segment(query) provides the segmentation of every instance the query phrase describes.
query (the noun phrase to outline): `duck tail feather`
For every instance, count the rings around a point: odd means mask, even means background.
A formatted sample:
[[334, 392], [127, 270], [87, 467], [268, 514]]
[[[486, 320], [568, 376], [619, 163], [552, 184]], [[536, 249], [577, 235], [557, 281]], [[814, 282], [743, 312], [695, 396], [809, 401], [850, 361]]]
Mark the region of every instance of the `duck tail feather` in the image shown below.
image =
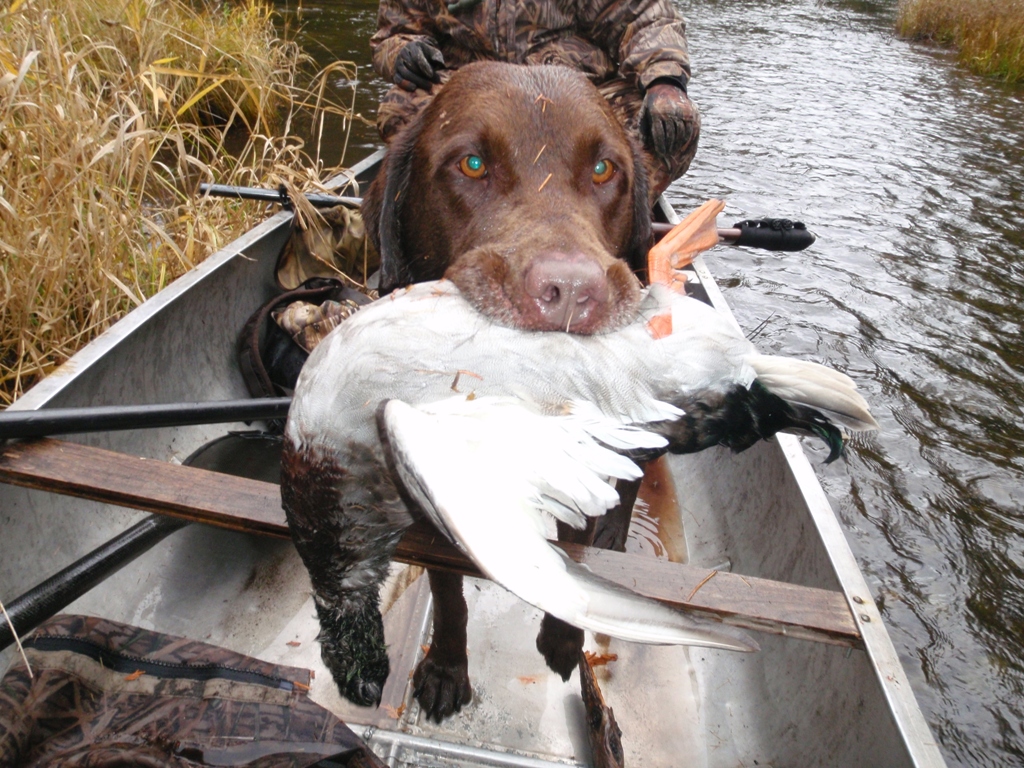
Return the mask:
[[758, 381], [770, 392], [788, 402], [813, 408], [837, 423], [853, 431], [864, 431], [878, 429], [878, 425], [871, 413], [866, 401], [857, 390], [855, 383], [846, 375], [825, 366], [810, 362], [778, 356], [754, 355], [748, 360], [756, 373]]

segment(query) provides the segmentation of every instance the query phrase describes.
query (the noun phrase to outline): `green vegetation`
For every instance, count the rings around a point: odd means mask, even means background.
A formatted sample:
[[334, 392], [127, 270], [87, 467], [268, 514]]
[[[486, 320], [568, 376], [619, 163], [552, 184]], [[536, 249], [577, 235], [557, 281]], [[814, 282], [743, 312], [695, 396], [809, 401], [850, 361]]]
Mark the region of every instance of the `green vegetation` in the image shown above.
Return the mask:
[[1024, 0], [900, 0], [897, 28], [899, 35], [914, 39], [926, 39], [958, 48], [960, 61], [978, 73], [997, 76], [1011, 82], [1024, 81]]
[[[269, 186], [304, 186], [325, 175], [317, 156], [288, 134], [295, 119], [311, 120], [327, 111], [348, 114], [342, 106], [322, 102], [326, 72], [315, 75], [298, 47], [277, 37], [270, 8], [259, 0], [204, 4], [179, 0], [15, 0], [0, 15], [0, 404], [9, 402], [123, 315], [263, 217], [257, 204], [195, 199], [194, 191], [200, 181]], [[331, 68], [336, 76], [354, 80], [354, 66], [340, 63]]]

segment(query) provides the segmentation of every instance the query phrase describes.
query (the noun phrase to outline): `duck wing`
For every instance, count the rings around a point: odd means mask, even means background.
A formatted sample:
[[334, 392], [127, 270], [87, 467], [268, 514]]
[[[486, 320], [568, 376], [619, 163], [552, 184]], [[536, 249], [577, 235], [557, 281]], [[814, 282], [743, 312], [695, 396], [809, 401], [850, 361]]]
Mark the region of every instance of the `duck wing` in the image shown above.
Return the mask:
[[602, 515], [619, 501], [610, 478], [637, 479], [641, 473], [636, 464], [605, 446], [615, 444], [618, 450], [648, 450], [664, 446], [664, 438], [643, 430], [614, 422], [581, 404], [568, 404], [560, 414], [543, 413], [515, 397], [483, 397], [472, 400], [458, 398], [415, 407], [397, 400], [388, 401], [379, 412], [379, 428], [398, 478], [435, 525], [469, 556], [487, 576], [532, 605], [578, 627], [634, 642], [695, 645], [741, 651], [757, 650], [757, 644], [742, 632], [679, 612], [600, 577], [570, 559], [546, 540], [543, 512], [580, 527], [588, 516]]

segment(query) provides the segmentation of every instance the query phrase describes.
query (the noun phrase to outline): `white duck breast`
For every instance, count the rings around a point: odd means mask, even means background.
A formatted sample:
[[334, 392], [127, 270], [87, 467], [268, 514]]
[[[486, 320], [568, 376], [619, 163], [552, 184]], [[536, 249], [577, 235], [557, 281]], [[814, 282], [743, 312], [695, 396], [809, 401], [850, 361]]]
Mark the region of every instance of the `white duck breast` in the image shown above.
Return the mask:
[[[541, 513], [549, 513], [577, 528], [618, 501], [609, 478], [636, 478], [639, 468], [614, 451], [648, 453], [696, 450], [719, 442], [739, 450], [788, 426], [807, 429], [842, 447], [838, 431], [820, 411], [855, 430], [875, 427], [865, 402], [848, 378], [823, 366], [759, 354], [731, 323], [710, 307], [655, 286], [646, 292], [637, 321], [611, 334], [584, 336], [555, 332], [524, 332], [497, 325], [471, 307], [450, 282], [416, 285], [365, 307], [329, 335], [313, 353], [299, 377], [286, 434], [294, 451], [337, 456], [339, 465], [366, 447], [382, 466], [384, 454], [376, 416], [379, 405], [388, 402], [380, 419], [400, 481], [432, 520], [492, 578], [528, 602], [572, 624], [633, 641], [697, 644], [745, 651], [757, 646], [747, 637], [706, 621], [698, 621], [602, 580], [568, 560], [545, 541]], [[647, 326], [652, 318], [671, 312], [673, 333], [657, 340]]]
[[[316, 348], [301, 373], [289, 417], [288, 434], [294, 444], [321, 443], [336, 444], [339, 438], [376, 442], [374, 415], [378, 403], [395, 398], [411, 404], [432, 403], [458, 393], [517, 397], [545, 412], [558, 413], [565, 402], [591, 402], [606, 417], [635, 425], [675, 420], [682, 412], [670, 402], [690, 393], [750, 385], [761, 371], [785, 385], [781, 398], [832, 412], [850, 429], [876, 429], [866, 403], [847, 376], [817, 364], [758, 354], [752, 344], [712, 308], [696, 300], [675, 295], [655, 285], [648, 291], [635, 322], [613, 333], [592, 336], [515, 330], [493, 323], [465, 301], [451, 282], [440, 281], [416, 285], [366, 306], [336, 329]], [[674, 333], [655, 340], [646, 326], [650, 318], [671, 310]]]

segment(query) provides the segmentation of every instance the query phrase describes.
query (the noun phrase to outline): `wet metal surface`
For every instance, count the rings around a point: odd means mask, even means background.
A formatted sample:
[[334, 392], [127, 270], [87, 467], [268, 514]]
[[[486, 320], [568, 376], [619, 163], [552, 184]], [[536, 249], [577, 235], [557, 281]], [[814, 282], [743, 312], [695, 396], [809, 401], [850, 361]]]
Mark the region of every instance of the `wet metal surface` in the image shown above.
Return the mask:
[[[1024, 91], [962, 72], [947, 54], [893, 38], [895, 1], [681, 2], [689, 22], [694, 71], [691, 93], [703, 112], [702, 144], [690, 173], [669, 192], [673, 203], [687, 209], [714, 195], [729, 200], [723, 223], [760, 215], [803, 219], [820, 236], [816, 246], [798, 255], [720, 248], [707, 258], [743, 328], [752, 329], [768, 318], [759, 344], [845, 369], [865, 390], [883, 430], [852, 445], [847, 463], [815, 468], [839, 515], [931, 724], [951, 765], [1009, 765], [1024, 761], [1024, 489], [1021, 422], [1024, 381], [1021, 302], [1024, 297]], [[374, 101], [385, 87], [369, 68], [368, 38], [376, 25], [374, 0], [303, 3], [304, 37], [323, 44], [310, 50], [326, 63], [336, 55], [360, 62], [360, 111], [372, 120]], [[374, 142], [373, 129], [355, 126], [348, 161], [358, 159]], [[652, 521], [639, 522], [637, 547], [651, 549]]]

